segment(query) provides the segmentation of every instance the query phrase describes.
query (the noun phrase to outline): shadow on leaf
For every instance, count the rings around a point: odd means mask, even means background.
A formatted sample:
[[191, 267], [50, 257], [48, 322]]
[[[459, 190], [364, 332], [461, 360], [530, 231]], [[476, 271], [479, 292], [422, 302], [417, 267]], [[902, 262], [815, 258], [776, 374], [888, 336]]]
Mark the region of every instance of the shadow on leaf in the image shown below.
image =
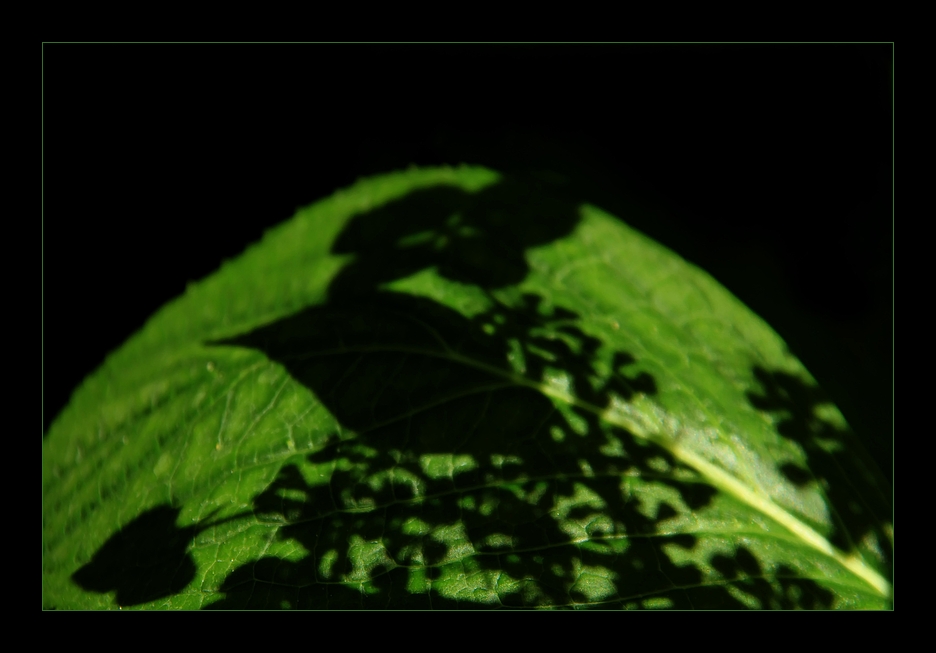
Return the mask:
[[115, 601], [119, 607], [135, 606], [169, 597], [180, 592], [195, 578], [196, 567], [188, 549], [195, 537], [207, 528], [243, 517], [236, 515], [205, 525], [205, 523], [180, 528], [176, 524], [181, 509], [167, 505], [160, 505], [145, 512], [120, 529], [96, 552], [92, 559], [72, 575], [72, 580], [83, 589], [100, 593], [115, 592]]
[[[578, 313], [546, 297], [514, 288], [530, 273], [525, 251], [570, 234], [579, 221], [578, 207], [540, 178], [512, 176], [475, 194], [445, 186], [421, 190], [353, 218], [335, 241], [332, 252], [355, 255], [330, 283], [327, 301], [242, 335], [206, 344], [258, 349], [311, 391], [337, 421], [336, 432], [312, 453], [285, 463], [272, 483], [252, 501], [254, 518], [276, 529], [276, 538], [301, 545], [304, 556], [288, 560], [271, 555], [243, 563], [223, 580], [218, 599], [206, 608], [402, 608], [597, 607], [656, 608], [831, 607], [832, 595], [808, 579], [786, 588], [774, 573], [770, 580], [750, 551], [735, 545], [733, 553], [701, 554], [697, 535], [670, 529], [669, 520], [703, 510], [713, 502], [716, 491], [660, 448], [598, 418], [604, 407], [658, 392], [654, 378], [632, 368], [638, 362], [630, 352], [614, 350], [588, 330]], [[174, 594], [194, 579], [194, 566], [187, 549], [198, 530], [175, 528], [176, 509], [160, 508], [140, 518], [114, 537], [74, 579], [88, 590], [116, 591], [122, 604], [138, 604]], [[402, 291], [394, 283], [428, 271], [452, 283], [433, 295]], [[455, 310], [457, 289], [472, 287], [473, 310]]]
[[[706, 508], [715, 492], [661, 449], [599, 419], [594, 409], [657, 391], [652, 376], [627, 371], [636, 360], [629, 352], [613, 351], [580, 327], [580, 315], [530, 292], [507, 301], [493, 291], [520, 283], [529, 271], [523, 251], [570, 233], [579, 219], [575, 204], [545, 192], [538, 180], [512, 178], [474, 195], [446, 187], [420, 191], [353, 219], [336, 241], [333, 252], [357, 255], [330, 284], [328, 302], [236, 337], [209, 344], [254, 348], [283, 365], [293, 378], [310, 389], [340, 424], [340, 431], [301, 464], [289, 463], [253, 503], [259, 519], [278, 526], [277, 537], [299, 543], [308, 554], [298, 562], [266, 557], [245, 564], [230, 574], [220, 589], [224, 596], [208, 608], [457, 608], [618, 606], [691, 608], [830, 607], [833, 597], [810, 580], [797, 579], [800, 602], [778, 596], [778, 584], [767, 582], [758, 562], [744, 548], [711, 560], [725, 580], [711, 584], [695, 564], [674, 564], [667, 549], [694, 550], [695, 535], [669, 532], [664, 522], [680, 513]], [[483, 290], [489, 308], [468, 317], [434, 299], [388, 290], [386, 285], [429, 268], [442, 277]], [[549, 401], [541, 390], [560, 377], [577, 403]], [[307, 470], [320, 470], [311, 481]]]
[[830, 401], [818, 386], [809, 386], [797, 377], [783, 372], [754, 367], [754, 376], [763, 388], [761, 393], [748, 392], [748, 400], [759, 410], [780, 416], [779, 433], [800, 445], [807, 456], [807, 464], [803, 467], [789, 462], [779, 468], [789, 481], [800, 487], [815, 485], [825, 496], [831, 508], [834, 529], [828, 538], [839, 550], [864, 554], [870, 559], [883, 558], [889, 567], [892, 557], [892, 541], [881, 525], [891, 521], [891, 500], [887, 483], [876, 469], [874, 463], [866, 461], [864, 451], [851, 431], [822, 417], [823, 406], [831, 406]]

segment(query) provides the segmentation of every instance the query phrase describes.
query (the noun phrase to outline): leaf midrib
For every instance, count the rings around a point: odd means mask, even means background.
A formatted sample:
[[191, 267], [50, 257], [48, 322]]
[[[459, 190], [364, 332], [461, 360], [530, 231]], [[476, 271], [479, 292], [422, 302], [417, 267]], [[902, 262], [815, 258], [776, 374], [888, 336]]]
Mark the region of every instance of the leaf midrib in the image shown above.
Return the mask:
[[356, 353], [405, 353], [436, 358], [473, 368], [504, 379], [518, 386], [531, 389], [551, 398], [590, 412], [607, 423], [624, 429], [635, 436], [662, 447], [678, 460], [696, 471], [714, 487], [728, 494], [781, 525], [795, 536], [800, 542], [830, 558], [872, 587], [876, 593], [889, 600], [892, 596], [892, 587], [885, 578], [856, 555], [847, 555], [833, 546], [829, 541], [814, 529], [767, 498], [757, 493], [727, 472], [680, 445], [674, 434], [667, 436], [651, 434], [633, 419], [609, 408], [601, 408], [546, 384], [529, 379], [514, 372], [464, 356], [446, 347], [446, 352], [416, 347], [371, 345], [367, 346], [351, 346], [305, 353], [289, 359], [296, 360], [322, 356]]

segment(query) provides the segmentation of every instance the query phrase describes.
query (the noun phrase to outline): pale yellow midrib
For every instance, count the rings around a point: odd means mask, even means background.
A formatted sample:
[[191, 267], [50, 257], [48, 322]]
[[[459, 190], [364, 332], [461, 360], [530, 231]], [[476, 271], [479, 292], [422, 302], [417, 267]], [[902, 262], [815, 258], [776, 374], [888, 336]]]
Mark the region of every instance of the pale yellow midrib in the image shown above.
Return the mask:
[[316, 356], [334, 354], [396, 351], [440, 358], [471, 367], [507, 379], [517, 385], [529, 388], [592, 413], [609, 423], [625, 429], [632, 434], [664, 448], [678, 460], [700, 473], [714, 487], [734, 497], [777, 522], [810, 547], [831, 558], [872, 587], [878, 594], [889, 600], [892, 596], [892, 588], [889, 582], [856, 555], [845, 555], [814, 529], [780, 507], [767, 497], [757, 493], [721, 468], [702, 458], [692, 451], [680, 445], [675, 438], [654, 437], [635, 421], [620, 413], [592, 405], [549, 385], [533, 381], [513, 372], [466, 357], [452, 351], [435, 351], [411, 347], [359, 346], [311, 353], [307, 356]]
[[875, 570], [866, 565], [860, 558], [854, 555], [848, 556], [831, 545], [829, 541], [813, 529], [765, 497], [757, 493], [721, 468], [702, 458], [692, 451], [682, 446], [674, 439], [652, 437], [638, 424], [624, 415], [594, 406], [548, 385], [531, 381], [523, 377], [455, 355], [453, 360], [511, 378], [514, 382], [591, 412], [607, 422], [625, 429], [637, 437], [651, 441], [667, 450], [677, 459], [696, 470], [715, 487], [731, 495], [780, 524], [809, 546], [831, 558], [873, 587], [882, 596], [889, 599], [892, 595], [892, 589], [889, 582]]

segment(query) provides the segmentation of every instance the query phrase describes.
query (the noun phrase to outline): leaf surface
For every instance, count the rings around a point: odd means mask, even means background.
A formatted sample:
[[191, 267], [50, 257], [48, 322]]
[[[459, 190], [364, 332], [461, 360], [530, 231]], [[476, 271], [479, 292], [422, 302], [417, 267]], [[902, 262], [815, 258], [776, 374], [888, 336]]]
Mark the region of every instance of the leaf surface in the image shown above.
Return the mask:
[[601, 209], [570, 197], [555, 179], [466, 167], [411, 170], [365, 179], [306, 209], [160, 311], [79, 388], [43, 442], [43, 606], [47, 608], [456, 608], [525, 607], [679, 608], [889, 608], [892, 600], [890, 491], [838, 412], [774, 331], [710, 277]]

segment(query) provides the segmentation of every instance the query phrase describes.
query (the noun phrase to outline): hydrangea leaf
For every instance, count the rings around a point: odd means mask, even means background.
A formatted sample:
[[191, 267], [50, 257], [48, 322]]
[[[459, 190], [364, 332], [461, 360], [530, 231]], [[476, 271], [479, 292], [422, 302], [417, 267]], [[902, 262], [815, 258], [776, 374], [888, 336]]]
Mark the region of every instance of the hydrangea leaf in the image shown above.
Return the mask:
[[600, 209], [567, 194], [557, 179], [464, 167], [409, 170], [366, 179], [307, 208], [164, 308], [80, 386], [43, 441], [43, 608], [201, 608], [890, 608], [893, 536], [890, 491], [839, 413], [773, 330], [704, 272]]

